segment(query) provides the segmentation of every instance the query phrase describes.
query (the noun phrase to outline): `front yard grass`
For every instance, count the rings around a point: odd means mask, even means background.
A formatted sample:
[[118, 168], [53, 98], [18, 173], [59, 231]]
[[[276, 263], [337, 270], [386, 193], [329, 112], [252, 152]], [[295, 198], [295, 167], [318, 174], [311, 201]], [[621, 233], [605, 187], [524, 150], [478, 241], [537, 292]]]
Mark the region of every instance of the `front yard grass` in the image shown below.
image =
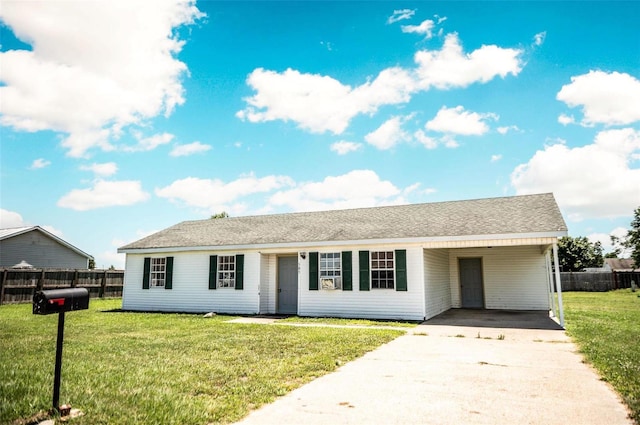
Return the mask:
[[[114, 311], [120, 308], [121, 300], [91, 300], [90, 310], [68, 313], [66, 317], [60, 403], [70, 403], [85, 415], [73, 420], [72, 424], [192, 424], [229, 423], [240, 419], [254, 409], [319, 376], [323, 375], [404, 333], [400, 330], [273, 326], [224, 323], [231, 317], [221, 316], [205, 319], [201, 315], [133, 313]], [[30, 304], [0, 306], [0, 423], [16, 423], [51, 407], [57, 316], [33, 316]]]
[[640, 303], [639, 292], [632, 293], [629, 288], [605, 293], [571, 292], [563, 294], [567, 332], [576, 342], [587, 359], [599, 372], [603, 379], [611, 384], [621, 396], [630, 409], [632, 418], [636, 423], [640, 424]]

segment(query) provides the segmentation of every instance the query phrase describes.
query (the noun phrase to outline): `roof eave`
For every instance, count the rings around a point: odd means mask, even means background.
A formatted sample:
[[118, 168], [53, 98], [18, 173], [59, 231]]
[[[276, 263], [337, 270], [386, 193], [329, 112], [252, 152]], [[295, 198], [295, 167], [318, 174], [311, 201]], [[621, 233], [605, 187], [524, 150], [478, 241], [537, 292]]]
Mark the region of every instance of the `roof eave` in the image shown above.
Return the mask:
[[223, 245], [181, 246], [175, 246], [144, 248], [132, 248], [122, 247], [117, 250], [118, 253], [132, 254], [143, 253], [153, 253], [172, 252], [236, 250], [283, 249], [299, 248], [306, 249], [314, 247], [335, 246], [369, 245], [392, 244], [398, 244], [405, 243], [412, 244], [442, 242], [453, 242], [526, 239], [541, 238], [559, 238], [568, 234], [566, 230], [556, 231], [524, 233], [476, 235], [450, 236], [424, 237], [372, 239], [352, 240], [309, 241], [278, 243]]

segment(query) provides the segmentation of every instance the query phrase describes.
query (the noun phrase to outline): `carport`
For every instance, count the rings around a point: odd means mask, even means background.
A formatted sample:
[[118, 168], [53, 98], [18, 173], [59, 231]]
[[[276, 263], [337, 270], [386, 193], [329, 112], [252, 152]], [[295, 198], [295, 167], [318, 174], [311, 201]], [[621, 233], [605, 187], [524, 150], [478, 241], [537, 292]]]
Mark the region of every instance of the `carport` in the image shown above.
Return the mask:
[[517, 329], [563, 330], [562, 326], [548, 314], [550, 312], [540, 311], [506, 310], [455, 309], [451, 309], [424, 322], [423, 325], [428, 326], [450, 326], [484, 328]]

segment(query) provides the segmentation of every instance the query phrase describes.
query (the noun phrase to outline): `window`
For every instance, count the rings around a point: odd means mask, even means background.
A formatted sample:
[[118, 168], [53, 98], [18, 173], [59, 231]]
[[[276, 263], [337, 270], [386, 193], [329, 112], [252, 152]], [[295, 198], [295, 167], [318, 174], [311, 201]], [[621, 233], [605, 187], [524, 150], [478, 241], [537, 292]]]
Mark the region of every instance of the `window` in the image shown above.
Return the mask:
[[152, 287], [165, 287], [166, 265], [166, 258], [151, 258], [150, 285]]
[[378, 289], [394, 289], [394, 251], [373, 251], [371, 254], [371, 287]]
[[217, 269], [218, 287], [221, 288], [235, 288], [236, 278], [236, 256], [218, 256], [218, 265]]
[[143, 270], [142, 289], [147, 290], [151, 288], [163, 288], [167, 290], [172, 289], [173, 273], [173, 263], [174, 257], [168, 256], [170, 257], [156, 258], [144, 257]]
[[342, 285], [341, 258], [341, 253], [320, 253], [319, 257], [320, 265], [319, 271], [321, 288], [326, 290], [335, 289], [340, 289]]

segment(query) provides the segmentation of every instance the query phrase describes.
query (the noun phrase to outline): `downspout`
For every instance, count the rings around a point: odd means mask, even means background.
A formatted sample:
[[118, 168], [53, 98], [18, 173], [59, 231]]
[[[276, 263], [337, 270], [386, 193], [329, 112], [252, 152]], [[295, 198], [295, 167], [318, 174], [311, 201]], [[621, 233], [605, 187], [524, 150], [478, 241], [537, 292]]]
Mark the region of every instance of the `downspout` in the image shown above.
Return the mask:
[[555, 267], [556, 287], [557, 292], [558, 296], [558, 304], [560, 324], [564, 329], [564, 317], [562, 297], [561, 279], [560, 275], [557, 241], [554, 241], [553, 246], [554, 263]]

